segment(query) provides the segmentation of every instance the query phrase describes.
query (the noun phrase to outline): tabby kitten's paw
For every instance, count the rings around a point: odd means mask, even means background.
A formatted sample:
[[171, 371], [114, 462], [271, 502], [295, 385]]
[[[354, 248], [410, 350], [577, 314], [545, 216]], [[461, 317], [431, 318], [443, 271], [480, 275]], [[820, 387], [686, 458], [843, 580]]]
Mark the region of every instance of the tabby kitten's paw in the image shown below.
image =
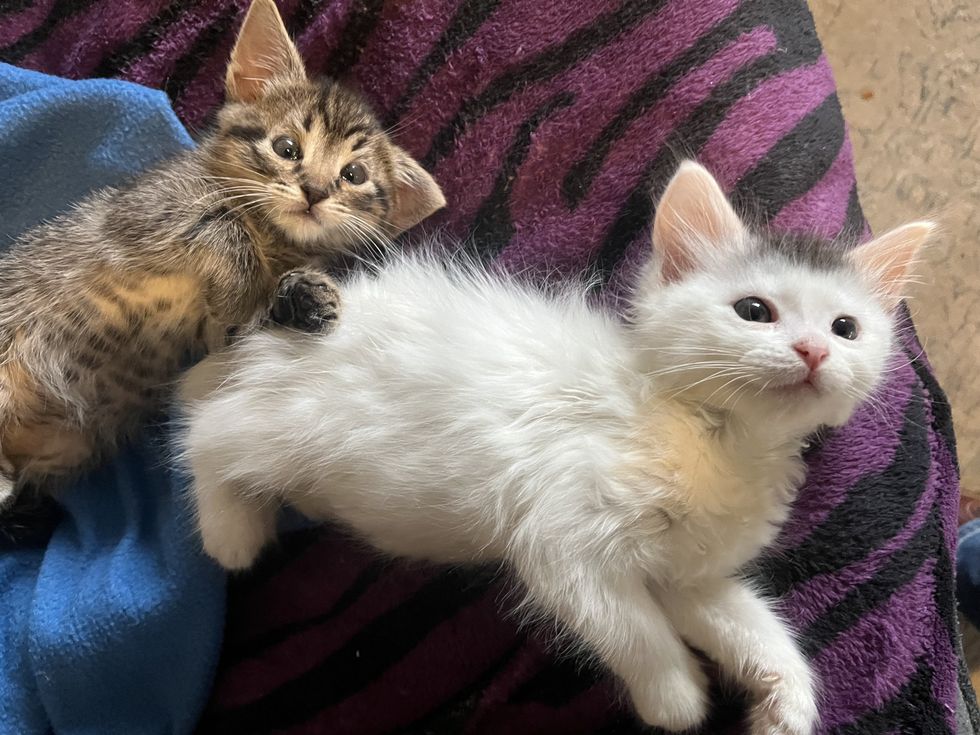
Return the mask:
[[309, 270], [299, 270], [287, 273], [280, 279], [273, 302], [270, 314], [272, 321], [279, 325], [310, 333], [328, 333], [335, 327], [340, 311], [340, 293], [334, 281], [328, 276], [320, 272]]

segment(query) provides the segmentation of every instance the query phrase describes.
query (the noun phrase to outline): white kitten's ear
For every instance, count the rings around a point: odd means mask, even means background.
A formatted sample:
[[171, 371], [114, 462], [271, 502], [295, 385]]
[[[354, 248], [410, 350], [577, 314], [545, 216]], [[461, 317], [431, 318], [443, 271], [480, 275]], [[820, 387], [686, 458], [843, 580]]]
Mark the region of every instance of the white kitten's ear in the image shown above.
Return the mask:
[[283, 79], [300, 81], [306, 79], [305, 67], [297, 50], [290, 38], [273, 0], [254, 0], [247, 13], [233, 49], [226, 75], [226, 95], [228, 100], [247, 103], [256, 101], [264, 94], [268, 83], [275, 79]]
[[684, 161], [672, 178], [657, 205], [653, 228], [653, 245], [661, 264], [661, 276], [664, 281], [674, 281], [701, 266], [720, 251], [737, 249], [742, 246], [746, 238], [746, 229], [717, 182], [707, 169], [692, 161]]
[[412, 227], [446, 205], [446, 201], [441, 189], [432, 176], [405, 151], [397, 146], [392, 146], [393, 160], [393, 184], [394, 190], [391, 194], [391, 208], [387, 216], [390, 234], [394, 236]]
[[911, 276], [911, 272], [921, 248], [937, 228], [936, 224], [928, 221], [923, 221], [904, 225], [855, 248], [849, 254], [850, 260], [877, 285], [878, 291], [887, 302], [898, 302], [904, 295], [905, 287]]

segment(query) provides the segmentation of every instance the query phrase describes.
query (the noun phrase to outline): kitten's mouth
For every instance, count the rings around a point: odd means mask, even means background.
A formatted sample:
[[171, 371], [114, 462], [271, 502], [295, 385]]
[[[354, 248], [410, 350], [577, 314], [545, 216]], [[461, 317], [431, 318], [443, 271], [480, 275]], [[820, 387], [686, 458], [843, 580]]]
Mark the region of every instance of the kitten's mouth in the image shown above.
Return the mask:
[[299, 209], [295, 211], [295, 214], [301, 218], [306, 221], [312, 221], [319, 222], [319, 219], [314, 209]]
[[315, 225], [320, 228], [327, 226], [327, 222], [322, 215], [314, 208], [298, 207], [287, 212], [292, 217], [305, 225]]

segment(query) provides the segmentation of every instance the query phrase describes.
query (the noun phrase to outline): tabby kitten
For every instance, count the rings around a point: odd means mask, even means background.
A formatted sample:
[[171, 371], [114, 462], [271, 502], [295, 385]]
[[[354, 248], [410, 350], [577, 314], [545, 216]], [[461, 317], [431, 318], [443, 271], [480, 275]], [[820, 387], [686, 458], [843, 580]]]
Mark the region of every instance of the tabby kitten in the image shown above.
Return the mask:
[[331, 81], [309, 79], [272, 0], [255, 0], [248, 12], [231, 57], [226, 78], [226, 102], [200, 146], [140, 176], [128, 186], [97, 191], [68, 212], [23, 234], [0, 260], [0, 503], [7, 501], [20, 484], [63, 474], [91, 463], [135, 429], [175, 375], [186, 355], [221, 345], [229, 328], [249, 323], [269, 304], [278, 282], [314, 281], [319, 287], [320, 318], [328, 322], [336, 316], [337, 294], [329, 278], [305, 267], [318, 259], [370, 239], [388, 240], [445, 205], [439, 186], [406, 152], [394, 145], [360, 96]]

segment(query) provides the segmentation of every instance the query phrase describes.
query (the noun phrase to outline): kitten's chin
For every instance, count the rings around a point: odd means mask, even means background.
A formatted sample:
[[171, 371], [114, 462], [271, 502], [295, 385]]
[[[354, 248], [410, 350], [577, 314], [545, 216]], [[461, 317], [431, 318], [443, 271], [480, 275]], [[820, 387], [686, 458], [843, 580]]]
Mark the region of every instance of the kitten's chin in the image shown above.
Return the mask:
[[715, 394], [707, 398], [702, 397], [699, 403], [710, 407], [722, 414], [726, 414], [748, 426], [765, 427], [768, 431], [787, 436], [805, 436], [825, 426], [836, 427], [845, 424], [854, 412], [856, 404], [849, 398], [825, 384], [800, 381], [795, 383], [772, 387], [752, 395], [744, 395], [744, 391], [738, 389], [727, 395]]
[[747, 410], [754, 413], [753, 419], [775, 428], [800, 436], [812, 433], [823, 427], [837, 427], [847, 423], [854, 411], [855, 405], [851, 400], [826, 388], [821, 389], [807, 384], [803, 384], [775, 390]]
[[321, 215], [303, 210], [281, 213], [275, 217], [275, 223], [288, 237], [293, 242], [315, 251], [335, 251], [341, 248], [347, 241], [334, 224], [325, 220]]

